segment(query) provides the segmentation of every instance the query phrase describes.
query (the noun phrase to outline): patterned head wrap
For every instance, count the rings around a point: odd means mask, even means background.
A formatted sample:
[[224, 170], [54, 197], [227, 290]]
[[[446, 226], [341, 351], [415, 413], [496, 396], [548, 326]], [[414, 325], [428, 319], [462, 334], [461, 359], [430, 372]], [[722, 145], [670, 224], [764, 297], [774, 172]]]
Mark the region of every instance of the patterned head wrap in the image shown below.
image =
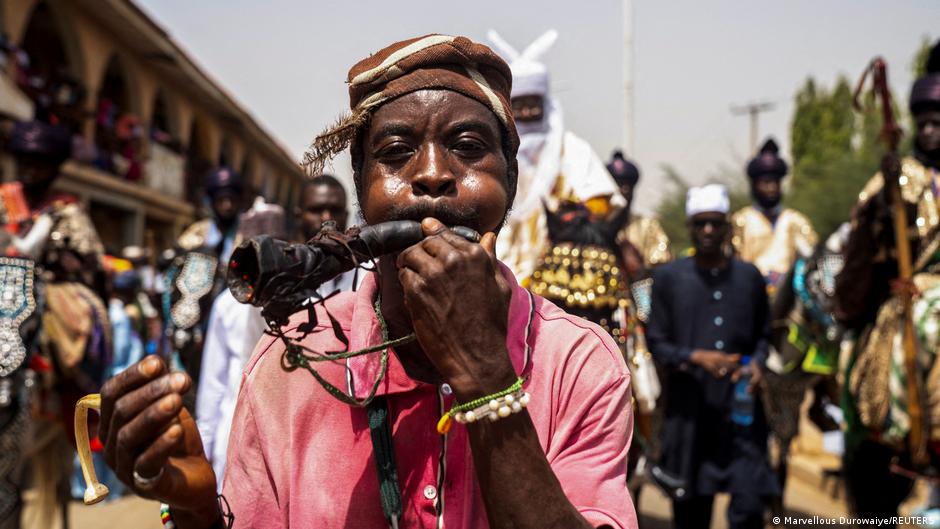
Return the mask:
[[303, 164], [309, 174], [320, 174], [325, 162], [349, 147], [375, 110], [383, 104], [401, 96], [424, 89], [444, 89], [451, 90], [478, 101], [493, 112], [504, 129], [513, 157], [518, 149], [519, 141], [509, 103], [512, 75], [507, 64], [487, 46], [473, 42], [467, 38], [432, 34], [395, 43], [359, 62], [350, 69], [347, 79], [349, 89], [351, 113], [343, 117], [330, 129], [317, 136], [304, 156]]
[[910, 109], [911, 113], [917, 113], [929, 108], [936, 108], [940, 107], [940, 41], [938, 41], [931, 50], [927, 59], [926, 74], [914, 83], [909, 101]]
[[786, 163], [779, 155], [779, 148], [776, 142], [770, 137], [763, 145], [755, 158], [750, 161], [747, 167], [747, 174], [752, 180], [759, 176], [768, 175], [779, 179], [784, 177], [788, 171], [788, 167]]
[[608, 171], [618, 185], [626, 185], [635, 186], [639, 179], [640, 175], [638, 167], [633, 163], [625, 158], [621, 150], [616, 150], [613, 154], [610, 161], [606, 166]]
[[240, 194], [243, 190], [243, 182], [241, 176], [234, 170], [226, 166], [220, 166], [212, 169], [205, 175], [205, 186], [207, 194], [211, 197], [224, 190], [231, 190], [232, 192]]
[[71, 152], [71, 136], [68, 130], [63, 127], [49, 124], [38, 121], [16, 123], [9, 139], [8, 150], [17, 155], [23, 155], [42, 156], [55, 163], [61, 163], [69, 157]]

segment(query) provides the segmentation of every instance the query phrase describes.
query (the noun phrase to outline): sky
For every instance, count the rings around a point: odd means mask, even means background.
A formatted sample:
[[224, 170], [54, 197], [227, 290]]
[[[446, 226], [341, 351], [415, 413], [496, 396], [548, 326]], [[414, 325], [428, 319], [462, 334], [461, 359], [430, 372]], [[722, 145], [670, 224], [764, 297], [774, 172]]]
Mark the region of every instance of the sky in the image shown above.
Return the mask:
[[[550, 28], [558, 29], [560, 37], [543, 58], [552, 73], [552, 92], [562, 103], [567, 127], [590, 142], [603, 160], [623, 144], [625, 118], [623, 5], [619, 0], [564, 1], [558, 0], [477, 0], [470, 2], [359, 0], [352, 1], [134, 0], [299, 160], [309, 141], [348, 107], [345, 77], [350, 65], [394, 41], [429, 33], [461, 34], [482, 42], [492, 27], [519, 50]], [[912, 80], [910, 60], [924, 38], [940, 38], [940, 0], [789, 0], [785, 1], [747, 0], [634, 0], [632, 5], [634, 149], [626, 154], [638, 162], [643, 174], [636, 198], [636, 208], [649, 213], [664, 193], [663, 165], [671, 165], [688, 181], [702, 184], [717, 174], [742, 169], [750, 155], [748, 117], [732, 115], [731, 106], [769, 100], [775, 109], [760, 115], [760, 136], [773, 135], [788, 153], [793, 96], [810, 75], [825, 86], [832, 86], [840, 74], [854, 82], [872, 57], [882, 55], [889, 64], [889, 77], [897, 98], [905, 102]], [[348, 158], [335, 161], [333, 171], [348, 179]]]

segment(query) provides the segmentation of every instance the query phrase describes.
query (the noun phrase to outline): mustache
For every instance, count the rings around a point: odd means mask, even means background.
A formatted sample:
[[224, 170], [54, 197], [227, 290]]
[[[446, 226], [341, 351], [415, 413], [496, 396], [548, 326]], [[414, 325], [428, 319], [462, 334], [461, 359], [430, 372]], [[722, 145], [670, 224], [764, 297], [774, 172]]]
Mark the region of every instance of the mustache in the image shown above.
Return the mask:
[[414, 204], [392, 206], [387, 216], [388, 220], [410, 220], [420, 222], [425, 218], [432, 217], [440, 221], [447, 226], [464, 226], [481, 233], [478, 215], [474, 208], [464, 205], [457, 205], [444, 202], [433, 203], [425, 202]]

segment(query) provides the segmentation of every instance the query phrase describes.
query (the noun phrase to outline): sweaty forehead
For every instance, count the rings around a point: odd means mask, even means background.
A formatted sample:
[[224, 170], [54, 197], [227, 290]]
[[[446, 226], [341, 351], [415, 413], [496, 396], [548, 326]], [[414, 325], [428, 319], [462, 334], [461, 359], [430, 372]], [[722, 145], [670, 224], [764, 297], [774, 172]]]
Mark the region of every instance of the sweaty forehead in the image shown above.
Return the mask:
[[343, 190], [331, 185], [323, 183], [307, 186], [304, 190], [302, 198], [304, 206], [308, 206], [325, 203], [340, 202], [345, 200]]
[[443, 89], [428, 89], [410, 93], [393, 100], [381, 106], [374, 114], [370, 122], [367, 137], [372, 140], [393, 134], [422, 132], [428, 129], [444, 130], [450, 127], [458, 126], [482, 129], [498, 136], [500, 132], [498, 119], [491, 110], [476, 100], [454, 91]]

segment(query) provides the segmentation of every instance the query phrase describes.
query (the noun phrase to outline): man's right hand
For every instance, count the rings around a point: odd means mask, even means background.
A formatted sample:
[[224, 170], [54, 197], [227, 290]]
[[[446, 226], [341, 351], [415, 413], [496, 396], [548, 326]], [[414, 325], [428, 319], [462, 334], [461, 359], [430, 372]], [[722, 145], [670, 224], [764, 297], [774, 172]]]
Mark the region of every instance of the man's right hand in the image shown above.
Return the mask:
[[710, 350], [694, 350], [690, 358], [690, 361], [706, 370], [710, 375], [720, 378], [730, 375], [739, 367], [740, 358], [740, 354], [731, 354], [720, 351]]
[[[161, 501], [170, 505], [177, 527], [208, 527], [220, 517], [216, 494], [216, 477], [205, 455], [195, 421], [183, 407], [182, 396], [192, 384], [190, 377], [182, 372], [170, 373], [162, 360], [155, 356], [148, 356], [106, 382], [102, 388], [101, 417], [98, 435], [104, 444], [105, 459], [120, 480], [140, 496]], [[143, 488], [134, 479], [134, 471], [142, 478], [160, 477], [152, 486]]]

